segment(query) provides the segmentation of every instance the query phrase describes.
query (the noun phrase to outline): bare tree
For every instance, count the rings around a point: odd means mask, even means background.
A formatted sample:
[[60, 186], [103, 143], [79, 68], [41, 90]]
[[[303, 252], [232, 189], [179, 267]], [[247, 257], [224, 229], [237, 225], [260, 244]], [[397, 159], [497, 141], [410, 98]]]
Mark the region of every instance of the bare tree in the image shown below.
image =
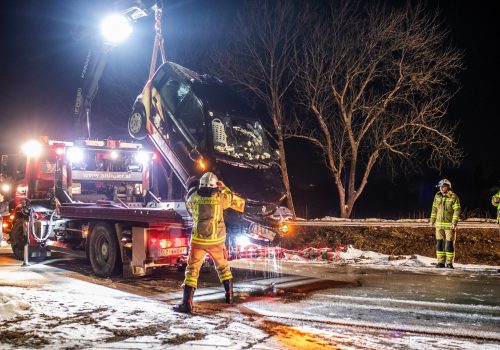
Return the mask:
[[223, 54], [216, 55], [217, 67], [217, 73], [237, 85], [250, 92], [261, 103], [265, 106], [272, 120], [280, 156], [279, 164], [281, 169], [284, 185], [287, 193], [289, 208], [294, 212], [289, 179], [286, 161], [285, 148], [284, 126], [287, 110], [285, 102], [297, 73], [293, 71], [295, 46], [300, 33], [302, 20], [298, 10], [291, 1], [278, 0], [280, 1], [263, 0], [265, 1], [251, 1], [238, 18], [237, 25], [233, 32], [234, 34]]
[[365, 188], [372, 170], [376, 164], [387, 166], [394, 171], [400, 165], [419, 166], [417, 155], [425, 155], [429, 166], [439, 168], [446, 162], [457, 165], [463, 156], [454, 138], [455, 126], [445, 121], [447, 107], [456, 90], [456, 75], [462, 68], [462, 55], [452, 47], [444, 45], [448, 34], [442, 27], [437, 13], [428, 14], [421, 6], [400, 8], [390, 10], [372, 3], [360, 3], [346, 2], [332, 4], [330, 11], [320, 14], [313, 27], [309, 40], [304, 42], [304, 48], [298, 68], [297, 95], [306, 111], [312, 118], [298, 118], [290, 135], [311, 141], [319, 148], [333, 177], [339, 196], [341, 217], [350, 217], [355, 203]]

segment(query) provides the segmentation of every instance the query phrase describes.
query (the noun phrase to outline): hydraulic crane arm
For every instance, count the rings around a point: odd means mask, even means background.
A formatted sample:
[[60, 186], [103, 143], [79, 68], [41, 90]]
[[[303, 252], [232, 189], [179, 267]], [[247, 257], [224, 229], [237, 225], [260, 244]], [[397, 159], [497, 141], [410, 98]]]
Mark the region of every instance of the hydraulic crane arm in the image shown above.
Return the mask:
[[[109, 53], [114, 46], [99, 39], [98, 44], [88, 50], [84, 64], [80, 76], [80, 81], [76, 93], [76, 97], [73, 112], [74, 127], [75, 137], [78, 139], [91, 138], [91, 113], [92, 105], [99, 88], [99, 82], [105, 69]], [[158, 24], [161, 17], [161, 1], [154, 1], [131, 0], [127, 1], [115, 1], [114, 6], [123, 17], [127, 18], [130, 22], [134, 22], [140, 18], [150, 15], [154, 13], [157, 21], [155, 27], [157, 32], [155, 42], [155, 47], [157, 52], [159, 46], [156, 41], [161, 43], [162, 60], [165, 61], [165, 53], [163, 47], [163, 40], [161, 36], [161, 23]], [[156, 66], [156, 58], [154, 63]]]

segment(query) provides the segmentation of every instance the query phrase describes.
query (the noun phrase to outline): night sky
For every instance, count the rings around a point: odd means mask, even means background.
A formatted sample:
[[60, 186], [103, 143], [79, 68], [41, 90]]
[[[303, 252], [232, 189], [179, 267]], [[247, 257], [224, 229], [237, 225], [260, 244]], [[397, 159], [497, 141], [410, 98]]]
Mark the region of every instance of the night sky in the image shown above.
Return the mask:
[[[466, 69], [460, 75], [461, 88], [449, 109], [449, 118], [459, 122], [459, 143], [467, 155], [459, 168], [445, 169], [440, 173], [424, 168], [421, 174], [400, 174], [392, 180], [384, 170], [376, 170], [354, 211], [354, 217], [427, 217], [437, 181], [444, 177], [449, 178], [461, 199], [463, 208], [471, 215], [493, 215], [493, 208], [488, 201], [500, 185], [500, 157], [499, 86], [500, 76], [499, 61], [500, 15], [489, 2], [443, 0], [427, 2], [430, 9], [438, 7], [442, 10], [441, 18], [450, 30], [451, 43], [464, 53]], [[75, 94], [86, 53], [92, 42], [84, 29], [93, 29], [103, 15], [114, 7], [112, 1], [31, 0], [11, 1], [0, 1], [0, 36], [0, 153], [16, 151], [27, 138], [39, 135], [49, 135], [54, 138], [65, 139], [71, 130]], [[152, 18], [145, 18], [138, 22], [130, 39], [112, 51], [93, 108], [93, 132], [96, 137], [126, 137], [126, 126], [129, 109], [147, 79], [153, 39]], [[166, 44], [168, 56], [193, 69], [188, 52], [193, 43], [217, 40], [217, 35], [193, 25], [201, 18], [214, 22], [214, 33], [218, 23], [231, 20], [241, 3], [234, 0], [165, 1], [167, 6], [164, 22]], [[336, 194], [333, 183], [317, 157], [311, 156], [312, 148], [298, 142], [288, 142], [288, 146], [292, 181], [298, 215], [312, 217], [338, 214]], [[396, 1], [388, 1], [388, 5], [401, 4]]]

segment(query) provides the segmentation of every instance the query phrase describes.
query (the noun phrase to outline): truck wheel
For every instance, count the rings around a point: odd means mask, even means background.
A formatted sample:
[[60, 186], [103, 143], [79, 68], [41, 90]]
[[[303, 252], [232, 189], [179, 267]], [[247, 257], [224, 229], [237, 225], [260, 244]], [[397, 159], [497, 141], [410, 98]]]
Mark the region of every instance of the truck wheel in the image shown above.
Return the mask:
[[119, 249], [114, 232], [110, 225], [104, 223], [100, 223], [95, 225], [92, 231], [89, 243], [89, 257], [94, 273], [99, 277], [109, 277], [115, 275], [117, 272], [117, 268], [120, 257]]
[[13, 251], [14, 257], [18, 260], [24, 260], [24, 248], [26, 241], [23, 225], [24, 225], [24, 220], [17, 220], [14, 224], [11, 231], [10, 236], [11, 246]]
[[134, 107], [132, 112], [129, 118], [128, 125], [129, 133], [133, 139], [141, 140], [146, 137], [146, 115], [144, 107], [141, 103], [137, 103]]

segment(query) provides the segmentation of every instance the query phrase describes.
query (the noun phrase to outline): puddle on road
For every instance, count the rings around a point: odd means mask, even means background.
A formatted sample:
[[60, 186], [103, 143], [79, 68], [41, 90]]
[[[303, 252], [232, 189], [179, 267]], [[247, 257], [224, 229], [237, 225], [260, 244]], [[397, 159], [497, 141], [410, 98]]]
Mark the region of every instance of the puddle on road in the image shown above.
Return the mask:
[[323, 340], [320, 336], [301, 331], [289, 326], [275, 322], [266, 320], [266, 321], [259, 322], [258, 327], [273, 337], [273, 339], [290, 349], [324, 350], [333, 350], [338, 348], [324, 338]]

